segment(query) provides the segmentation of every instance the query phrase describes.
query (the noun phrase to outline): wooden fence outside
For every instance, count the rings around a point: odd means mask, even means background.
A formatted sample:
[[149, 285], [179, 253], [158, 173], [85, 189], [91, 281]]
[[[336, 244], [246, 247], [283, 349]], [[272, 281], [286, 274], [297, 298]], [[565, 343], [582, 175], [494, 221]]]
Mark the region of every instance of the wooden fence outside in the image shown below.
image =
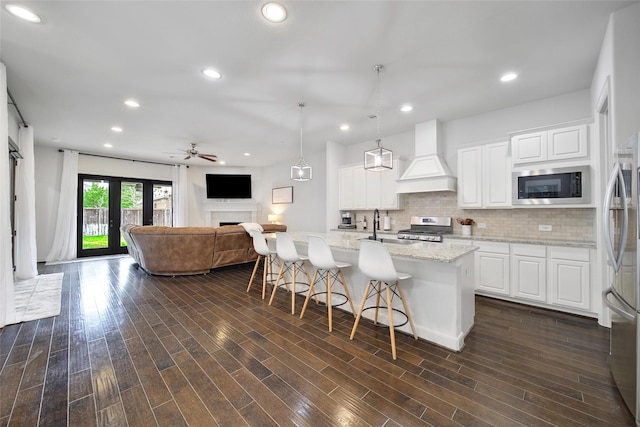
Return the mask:
[[[83, 236], [92, 236], [107, 235], [109, 226], [109, 215], [108, 208], [83, 208]], [[142, 209], [138, 208], [121, 209], [121, 224], [142, 224]], [[153, 209], [153, 225], [162, 226], [172, 226], [172, 209]]]

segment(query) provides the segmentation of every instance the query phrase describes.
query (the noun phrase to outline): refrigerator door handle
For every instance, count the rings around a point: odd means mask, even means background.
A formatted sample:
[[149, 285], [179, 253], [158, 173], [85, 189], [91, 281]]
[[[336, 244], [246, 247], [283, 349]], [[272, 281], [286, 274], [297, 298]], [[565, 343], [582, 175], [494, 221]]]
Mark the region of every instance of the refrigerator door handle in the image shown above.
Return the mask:
[[[603, 303], [611, 310], [627, 321], [632, 322], [635, 320], [635, 313], [629, 305], [622, 299], [618, 296], [616, 291], [611, 287], [606, 290], [602, 292]], [[631, 309], [631, 313], [628, 312], [621, 308], [617, 305], [611, 302], [608, 298], [609, 293], [615, 298], [617, 302], [618, 301], [620, 305], [627, 307]]]
[[[615, 272], [618, 272], [621, 268], [623, 256], [627, 241], [628, 221], [628, 208], [626, 196], [626, 189], [620, 164], [616, 163], [612, 169], [606, 190], [603, 213], [603, 223], [606, 252]], [[621, 232], [620, 231], [621, 238], [618, 244], [618, 258], [616, 258], [613, 245], [615, 245], [611, 237], [610, 222], [610, 209], [616, 182], [620, 183], [619, 193], [620, 191], [623, 207], [623, 220]]]

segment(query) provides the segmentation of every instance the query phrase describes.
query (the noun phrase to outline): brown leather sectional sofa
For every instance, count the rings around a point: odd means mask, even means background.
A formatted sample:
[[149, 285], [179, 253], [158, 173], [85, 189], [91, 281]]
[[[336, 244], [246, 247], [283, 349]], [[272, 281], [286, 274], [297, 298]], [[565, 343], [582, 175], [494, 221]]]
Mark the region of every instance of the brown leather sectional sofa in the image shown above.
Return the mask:
[[[254, 261], [257, 255], [253, 249], [252, 239], [242, 226], [200, 227], [182, 227], [140, 226], [127, 224], [121, 227], [121, 231], [128, 246], [129, 253], [139, 265], [150, 274], [161, 275], [183, 275], [208, 273], [213, 268], [250, 262]], [[262, 224], [265, 233], [280, 231], [286, 231], [287, 226], [276, 224]]]

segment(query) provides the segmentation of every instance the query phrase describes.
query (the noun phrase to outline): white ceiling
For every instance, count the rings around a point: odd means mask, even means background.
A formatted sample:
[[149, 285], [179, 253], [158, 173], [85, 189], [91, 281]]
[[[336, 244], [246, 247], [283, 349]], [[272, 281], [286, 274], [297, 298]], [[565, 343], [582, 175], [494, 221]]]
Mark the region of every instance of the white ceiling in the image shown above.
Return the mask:
[[[283, 24], [269, 24], [260, 16], [261, 1], [20, 1], [43, 19], [39, 25], [21, 21], [3, 9], [0, 13], [1, 59], [7, 67], [8, 87], [27, 122], [34, 126], [37, 145], [76, 149], [82, 152], [174, 163], [213, 165], [199, 158], [184, 162], [179, 152], [195, 142], [201, 152], [217, 155], [229, 165], [262, 166], [297, 157], [300, 141], [298, 101], [304, 101], [304, 152], [317, 151], [329, 139], [346, 145], [375, 139], [375, 122], [366, 117], [376, 111], [376, 75], [372, 65], [382, 64], [387, 68], [380, 75], [381, 132], [383, 136], [411, 130], [414, 124], [436, 118], [446, 121], [590, 87], [610, 13], [633, 2], [609, 1], [282, 1], [290, 15]], [[206, 67], [215, 67], [224, 75], [220, 81], [206, 80], [199, 72]], [[515, 70], [521, 77], [509, 84], [499, 83], [501, 73]], [[142, 106], [134, 111], [123, 104], [126, 98], [136, 98]], [[412, 113], [401, 113], [398, 108], [408, 102], [416, 107]], [[125, 131], [117, 135], [109, 128], [119, 124]], [[339, 131], [341, 123], [351, 124], [350, 132]]]

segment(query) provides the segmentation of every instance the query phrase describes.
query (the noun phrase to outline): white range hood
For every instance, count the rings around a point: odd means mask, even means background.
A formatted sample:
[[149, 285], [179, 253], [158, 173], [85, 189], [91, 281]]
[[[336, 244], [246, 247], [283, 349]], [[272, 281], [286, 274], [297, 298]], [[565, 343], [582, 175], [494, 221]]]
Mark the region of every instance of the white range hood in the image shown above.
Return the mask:
[[432, 121], [417, 124], [415, 127], [415, 156], [399, 180], [397, 180], [397, 193], [411, 193], [445, 191], [456, 191], [456, 179], [451, 173], [445, 161], [441, 156], [440, 137], [440, 132], [438, 120], [430, 120]]

